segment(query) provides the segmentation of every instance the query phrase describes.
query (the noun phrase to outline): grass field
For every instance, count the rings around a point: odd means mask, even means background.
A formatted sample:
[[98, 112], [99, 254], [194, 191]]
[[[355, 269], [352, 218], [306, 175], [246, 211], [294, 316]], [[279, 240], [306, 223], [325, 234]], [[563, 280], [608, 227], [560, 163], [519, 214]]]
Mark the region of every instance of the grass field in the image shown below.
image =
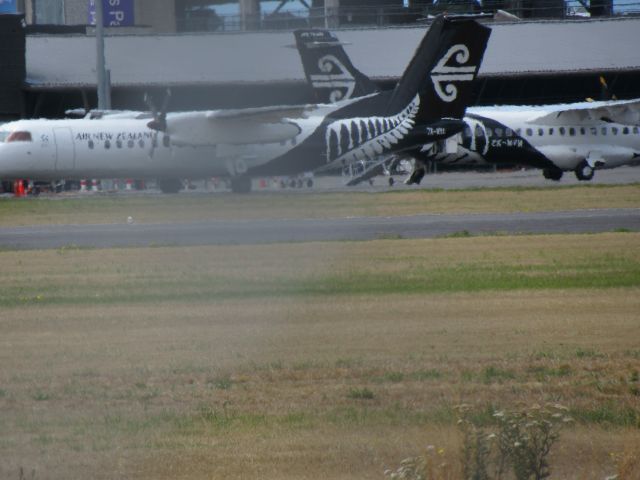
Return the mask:
[[376, 193], [349, 192], [343, 193], [258, 193], [247, 195], [214, 194], [154, 195], [134, 196], [120, 195], [88, 196], [84, 198], [7, 198], [0, 199], [0, 226], [44, 224], [124, 223], [129, 215], [138, 223], [199, 221], [211, 219], [290, 218], [408, 215], [424, 213], [463, 213], [548, 211], [609, 208], [637, 208], [640, 203], [640, 184], [611, 186], [599, 185], [568, 186], [553, 188], [506, 188], [451, 191], [423, 189], [419, 190]]
[[[454, 405], [472, 404], [476, 420], [491, 427], [493, 410], [549, 400], [567, 406], [575, 422], [565, 429], [552, 457], [553, 479], [601, 479], [620, 470], [631, 480], [640, 474], [640, 233], [609, 233], [594, 235], [513, 236], [289, 244], [283, 245], [124, 249], [77, 249], [0, 251], [0, 478], [18, 479], [20, 468], [37, 479], [208, 479], [212, 478], [335, 479], [384, 478], [383, 472], [406, 457], [423, 453], [429, 444], [436, 445], [455, 474], [460, 472], [456, 458], [460, 443]], [[638, 187], [618, 187], [628, 194], [638, 196]], [[400, 193], [370, 197], [392, 199]]]

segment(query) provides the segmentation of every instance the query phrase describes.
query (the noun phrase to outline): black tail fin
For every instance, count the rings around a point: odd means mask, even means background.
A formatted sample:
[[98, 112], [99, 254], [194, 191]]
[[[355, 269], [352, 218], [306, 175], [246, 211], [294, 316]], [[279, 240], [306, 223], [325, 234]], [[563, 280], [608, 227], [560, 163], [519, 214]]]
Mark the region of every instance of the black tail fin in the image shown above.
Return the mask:
[[366, 76], [354, 67], [338, 39], [328, 31], [319, 30], [298, 30], [294, 32], [297, 48], [300, 55], [307, 80], [313, 89], [317, 101], [321, 103], [329, 103], [367, 95], [378, 91], [376, 85]]
[[468, 103], [472, 100], [473, 88], [473, 81], [476, 77], [487, 45], [491, 30], [469, 17], [453, 17], [439, 16], [434, 20], [393, 92], [387, 108], [387, 114], [397, 113], [413, 102], [419, 93], [419, 108], [415, 120], [417, 124], [431, 123], [442, 118], [462, 118]]

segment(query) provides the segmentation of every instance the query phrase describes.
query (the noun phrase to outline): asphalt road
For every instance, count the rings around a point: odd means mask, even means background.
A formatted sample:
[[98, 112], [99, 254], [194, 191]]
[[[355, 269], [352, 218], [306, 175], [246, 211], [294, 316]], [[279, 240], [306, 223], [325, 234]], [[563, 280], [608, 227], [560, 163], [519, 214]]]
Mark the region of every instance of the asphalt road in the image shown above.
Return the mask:
[[0, 228], [0, 248], [35, 249], [47, 249], [71, 246], [84, 247], [115, 247], [169, 245], [182, 246], [205, 245], [242, 245], [295, 242], [354, 240], [369, 240], [387, 238], [431, 238], [467, 232], [473, 235], [493, 233], [589, 233], [613, 231], [622, 229], [640, 231], [640, 209], [618, 209], [531, 213], [493, 214], [438, 214], [392, 217], [369, 217], [322, 219], [221, 220], [191, 223], [80, 225], [65, 225]]

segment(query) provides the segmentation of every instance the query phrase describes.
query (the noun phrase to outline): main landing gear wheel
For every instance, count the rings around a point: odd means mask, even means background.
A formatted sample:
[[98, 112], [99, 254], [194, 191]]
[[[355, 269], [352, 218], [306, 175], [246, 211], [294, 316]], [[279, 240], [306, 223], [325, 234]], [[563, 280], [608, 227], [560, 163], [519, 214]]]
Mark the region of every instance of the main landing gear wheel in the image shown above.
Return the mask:
[[183, 187], [182, 181], [179, 179], [158, 179], [158, 185], [161, 191], [166, 194], [177, 194]]
[[544, 178], [556, 181], [558, 181], [562, 178], [563, 174], [563, 171], [558, 168], [554, 168], [551, 167], [543, 169], [543, 174]]
[[581, 181], [589, 181], [593, 179], [595, 172], [593, 168], [588, 164], [586, 160], [584, 160], [576, 167], [575, 172], [576, 178]]
[[388, 182], [388, 184], [391, 188], [395, 183], [395, 181], [393, 177], [389, 177]]
[[250, 177], [242, 176], [237, 177], [233, 177], [231, 180], [231, 189], [233, 193], [238, 193], [243, 194], [250, 193], [252, 185]]

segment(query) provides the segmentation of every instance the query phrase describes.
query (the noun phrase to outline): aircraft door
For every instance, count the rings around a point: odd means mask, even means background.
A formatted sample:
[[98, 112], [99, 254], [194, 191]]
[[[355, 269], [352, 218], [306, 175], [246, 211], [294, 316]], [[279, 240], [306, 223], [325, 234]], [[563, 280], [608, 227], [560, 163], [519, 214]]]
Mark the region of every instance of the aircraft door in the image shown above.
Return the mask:
[[72, 130], [68, 127], [59, 127], [53, 129], [55, 139], [56, 151], [56, 171], [72, 171], [75, 167], [75, 147]]

